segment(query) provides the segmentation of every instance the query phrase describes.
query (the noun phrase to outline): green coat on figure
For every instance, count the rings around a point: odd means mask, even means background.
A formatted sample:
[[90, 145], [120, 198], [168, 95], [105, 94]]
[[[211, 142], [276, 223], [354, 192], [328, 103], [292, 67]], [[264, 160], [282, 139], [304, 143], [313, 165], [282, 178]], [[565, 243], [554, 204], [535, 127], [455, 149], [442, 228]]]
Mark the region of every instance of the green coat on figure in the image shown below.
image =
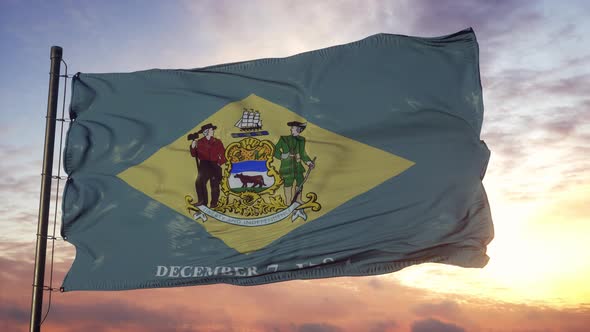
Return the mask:
[[305, 138], [301, 136], [281, 136], [275, 147], [274, 157], [282, 161], [281, 163], [279, 172], [284, 181], [284, 185], [290, 188], [295, 180], [299, 186], [303, 181], [303, 175], [305, 172], [302, 162], [309, 163], [311, 160], [305, 151]]

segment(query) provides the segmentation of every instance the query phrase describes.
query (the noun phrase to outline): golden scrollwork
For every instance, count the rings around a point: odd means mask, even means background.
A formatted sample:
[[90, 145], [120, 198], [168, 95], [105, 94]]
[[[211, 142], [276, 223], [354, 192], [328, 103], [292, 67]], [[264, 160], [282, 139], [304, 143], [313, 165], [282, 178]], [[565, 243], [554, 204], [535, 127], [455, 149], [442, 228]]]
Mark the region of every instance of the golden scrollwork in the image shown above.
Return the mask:
[[317, 194], [313, 192], [309, 192], [305, 195], [308, 200], [298, 207], [297, 206], [298, 211], [300, 209], [305, 209], [310, 208], [315, 212], [321, 210], [321, 204], [317, 202]]
[[227, 148], [226, 153], [226, 159], [231, 163], [249, 160], [268, 160], [272, 161], [274, 150], [274, 146], [269, 140], [262, 140], [252, 137], [247, 137], [238, 142], [231, 143]]
[[232, 213], [237, 214], [243, 217], [256, 217], [276, 213], [288, 207], [286, 206], [281, 196], [269, 197], [267, 201], [262, 197], [258, 197], [256, 200], [252, 201], [248, 204], [244, 204], [242, 199], [232, 199], [230, 203], [227, 201], [228, 195], [222, 199], [220, 197], [219, 205], [215, 210], [221, 213]]
[[185, 195], [185, 201], [186, 205], [185, 206], [188, 212], [188, 213], [192, 215], [192, 212], [199, 212], [200, 210], [193, 205], [195, 202], [195, 201], [191, 195]]

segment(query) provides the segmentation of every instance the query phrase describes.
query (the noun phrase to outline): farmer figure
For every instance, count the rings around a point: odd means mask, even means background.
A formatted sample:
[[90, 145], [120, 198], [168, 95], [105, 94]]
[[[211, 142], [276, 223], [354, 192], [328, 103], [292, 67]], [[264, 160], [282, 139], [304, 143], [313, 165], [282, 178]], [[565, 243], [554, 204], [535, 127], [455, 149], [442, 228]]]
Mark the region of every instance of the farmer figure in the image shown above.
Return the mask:
[[[284, 181], [285, 201], [287, 205], [291, 204], [296, 193], [296, 186], [301, 187], [304, 181], [304, 176], [305, 170], [303, 164], [304, 162], [311, 170], [316, 166], [307, 154], [305, 150], [305, 138], [299, 134], [306, 128], [306, 124], [297, 121], [293, 121], [286, 124], [291, 127], [291, 136], [281, 136], [275, 147], [274, 157], [281, 160], [281, 163], [279, 172]], [[298, 196], [296, 202], [303, 203]]]
[[[214, 208], [217, 206], [220, 193], [220, 184], [222, 177], [221, 165], [226, 162], [225, 153], [225, 149], [221, 141], [213, 136], [217, 127], [210, 123], [201, 127], [197, 134], [191, 137], [192, 141], [190, 148], [191, 156], [196, 158], [198, 171], [198, 175], [195, 182], [195, 185], [198, 201], [195, 206], [207, 205], [208, 201], [208, 194], [206, 186], [208, 181], [210, 183], [211, 193], [211, 199], [210, 208]], [[199, 134], [203, 134], [202, 138], [198, 139]]]

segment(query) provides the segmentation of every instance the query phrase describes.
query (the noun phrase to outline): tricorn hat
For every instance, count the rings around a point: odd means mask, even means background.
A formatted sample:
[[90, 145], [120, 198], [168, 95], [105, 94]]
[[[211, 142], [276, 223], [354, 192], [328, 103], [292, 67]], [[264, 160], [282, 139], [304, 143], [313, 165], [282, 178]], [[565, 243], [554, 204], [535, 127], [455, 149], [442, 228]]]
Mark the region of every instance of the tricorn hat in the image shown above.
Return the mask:
[[199, 134], [204, 132], [205, 130], [210, 129], [216, 130], [218, 128], [210, 123], [207, 124], [203, 125], [199, 131], [198, 134], [199, 132]]
[[297, 121], [290, 121], [292, 122], [288, 122], [287, 125], [292, 127], [293, 126], [299, 127], [300, 128], [305, 129], [307, 125], [306, 123], [302, 123]]

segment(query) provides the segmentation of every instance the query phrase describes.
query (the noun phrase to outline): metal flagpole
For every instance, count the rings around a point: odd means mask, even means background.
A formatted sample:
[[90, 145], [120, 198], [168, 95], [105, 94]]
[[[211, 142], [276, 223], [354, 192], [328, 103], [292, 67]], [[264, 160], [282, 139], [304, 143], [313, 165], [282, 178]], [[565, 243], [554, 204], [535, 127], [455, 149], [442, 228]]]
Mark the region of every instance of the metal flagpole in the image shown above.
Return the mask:
[[44, 281], [46, 257], [46, 252], [48, 229], [48, 223], [52, 176], [55, 134], [60, 71], [60, 66], [62, 59], [62, 48], [58, 46], [52, 46], [50, 57], [51, 61], [47, 112], [42, 176], [39, 209], [37, 234], [35, 264], [30, 321], [30, 332], [40, 332], [42, 306], [43, 302]]

